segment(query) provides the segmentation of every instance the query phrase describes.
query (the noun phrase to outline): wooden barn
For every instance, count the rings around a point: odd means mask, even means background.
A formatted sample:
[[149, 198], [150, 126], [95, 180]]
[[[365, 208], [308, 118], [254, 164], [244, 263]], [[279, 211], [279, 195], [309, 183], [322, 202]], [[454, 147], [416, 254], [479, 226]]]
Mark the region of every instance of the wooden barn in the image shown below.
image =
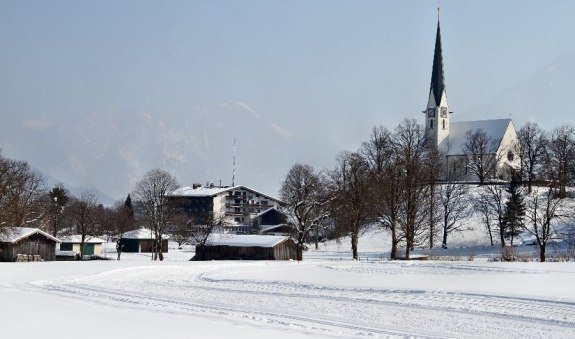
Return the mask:
[[[128, 232], [124, 233], [120, 240], [120, 246], [122, 246], [122, 252], [131, 253], [149, 253], [153, 252], [154, 239], [153, 234], [148, 228], [142, 227], [141, 228]], [[162, 235], [162, 239], [161, 250], [164, 254], [168, 252], [168, 240], [166, 235]]]
[[208, 240], [204, 246], [196, 245], [196, 254], [192, 260], [285, 260], [296, 259], [297, 252], [295, 242], [289, 237], [281, 236], [248, 235], [226, 234], [213, 234]]
[[0, 237], [0, 261], [8, 262], [19, 261], [36, 261], [40, 260], [47, 261], [55, 261], [56, 245], [60, 240], [41, 230], [36, 228], [16, 227], [6, 228], [6, 233]]

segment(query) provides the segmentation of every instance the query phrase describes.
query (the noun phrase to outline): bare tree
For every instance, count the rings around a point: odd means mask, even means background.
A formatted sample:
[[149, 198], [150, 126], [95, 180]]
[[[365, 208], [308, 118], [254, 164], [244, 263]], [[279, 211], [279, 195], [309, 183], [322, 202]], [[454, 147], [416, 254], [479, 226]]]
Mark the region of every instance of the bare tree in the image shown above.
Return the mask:
[[548, 178], [557, 184], [558, 189], [558, 193], [562, 198], [566, 197], [566, 187], [573, 182], [575, 167], [575, 128], [571, 125], [564, 125], [552, 130], [548, 148], [546, 166]]
[[179, 187], [177, 180], [172, 175], [165, 171], [158, 169], [153, 169], [146, 173], [143, 177], [136, 185], [133, 195], [137, 202], [137, 206], [148, 223], [154, 235], [154, 251], [153, 260], [163, 260], [162, 246], [162, 236], [171, 220], [176, 214], [175, 209], [169, 204], [168, 195]]
[[464, 230], [464, 223], [470, 216], [470, 207], [469, 186], [463, 183], [462, 180], [464, 177], [464, 170], [465, 162], [461, 160], [450, 165], [446, 170], [445, 181], [438, 186], [437, 190], [440, 201], [443, 229], [442, 248], [447, 249], [447, 239], [449, 234], [462, 231]]
[[543, 188], [538, 187], [533, 190], [532, 194], [528, 196], [527, 203], [527, 211], [526, 215], [528, 222], [524, 224], [524, 229], [535, 237], [539, 250], [540, 262], [546, 262], [546, 248], [554, 233], [554, 223], [565, 215], [565, 199], [558, 194], [555, 189], [551, 187]]
[[488, 194], [482, 193], [477, 196], [474, 200], [473, 205], [476, 210], [480, 213], [481, 218], [489, 237], [491, 247], [494, 245], [493, 236], [492, 224], [497, 218], [493, 213], [492, 207]]
[[506, 226], [505, 216], [507, 195], [504, 185], [499, 185], [493, 184], [493, 185], [485, 185], [482, 194], [481, 201], [486, 204], [485, 206], [489, 211], [497, 225], [497, 230], [500, 237], [500, 243], [502, 248], [506, 246], [505, 238]]
[[528, 122], [518, 131], [518, 136], [520, 149], [522, 178], [523, 178], [527, 181], [528, 193], [531, 193], [533, 182], [538, 178], [544, 164], [548, 141], [545, 133], [536, 123]]
[[372, 195], [373, 189], [369, 174], [369, 169], [367, 161], [359, 153], [343, 152], [338, 155], [337, 166], [330, 174], [330, 189], [333, 199], [331, 203], [331, 210], [339, 235], [343, 235], [350, 236], [353, 259], [358, 259], [358, 243], [360, 235], [366, 230], [369, 223], [374, 220]]
[[285, 211], [288, 216], [297, 247], [297, 259], [301, 261], [303, 252], [308, 237], [313, 228], [329, 216], [328, 207], [329, 198], [326, 193], [325, 180], [321, 174], [316, 172], [312, 166], [301, 164], [295, 164], [288, 172], [283, 182], [280, 192], [280, 197], [286, 204]]
[[392, 138], [394, 145], [394, 152], [398, 158], [396, 164], [397, 168], [400, 196], [398, 200], [399, 204], [398, 223], [398, 238], [403, 239], [406, 245], [405, 256], [407, 260], [415, 246], [424, 242], [426, 233], [428, 232], [430, 188], [430, 183], [435, 182], [435, 177], [430, 177], [430, 167], [437, 167], [436, 151], [427, 138], [423, 128], [414, 120], [404, 120], [395, 130]]
[[43, 178], [40, 173], [30, 168], [27, 162], [23, 161], [17, 161], [5, 158], [0, 155], [0, 234], [4, 228], [16, 226], [23, 226], [33, 223], [37, 223], [41, 220], [42, 212], [39, 202], [43, 192]]
[[398, 165], [399, 156], [395, 151], [395, 146], [392, 140], [392, 136], [391, 132], [382, 126], [373, 128], [371, 136], [368, 141], [363, 143], [360, 151], [366, 160], [369, 166], [371, 174], [373, 191], [373, 209], [381, 226], [390, 230], [391, 236], [391, 246], [390, 257], [392, 260], [398, 257], [397, 253], [399, 241], [397, 228], [398, 228], [399, 209], [401, 192], [399, 179], [401, 175]]
[[84, 250], [86, 242], [90, 240], [93, 237], [99, 234], [101, 230], [101, 221], [98, 209], [98, 203], [95, 195], [91, 192], [86, 192], [81, 195], [80, 199], [75, 199], [72, 203], [70, 207], [77, 232], [80, 236], [80, 254], [82, 259], [85, 252]]
[[192, 260], [204, 260], [204, 247], [210, 236], [210, 235], [223, 231], [228, 224], [225, 214], [211, 212], [207, 212], [196, 217], [189, 219], [185, 224], [187, 227], [189, 238], [196, 246], [196, 253]]
[[496, 167], [499, 159], [497, 153], [498, 144], [497, 141], [488, 136], [481, 128], [476, 130], [471, 130], [466, 133], [466, 140], [463, 146], [463, 152], [467, 158], [469, 171], [477, 177], [481, 185], [483, 185], [488, 177], [495, 175]]

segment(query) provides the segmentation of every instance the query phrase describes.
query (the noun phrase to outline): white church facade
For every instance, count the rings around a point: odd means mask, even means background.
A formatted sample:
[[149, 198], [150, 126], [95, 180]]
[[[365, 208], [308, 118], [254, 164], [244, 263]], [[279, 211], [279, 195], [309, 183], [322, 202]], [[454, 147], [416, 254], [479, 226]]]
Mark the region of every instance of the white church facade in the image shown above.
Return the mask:
[[[446, 158], [446, 166], [453, 166], [457, 161], [468, 160], [465, 145], [468, 139], [466, 134], [481, 130], [493, 144], [487, 156], [493, 157], [497, 162], [493, 171], [490, 175], [491, 178], [508, 178], [511, 169], [517, 169], [520, 165], [520, 159], [518, 155], [518, 137], [511, 118], [456, 122], [451, 122], [452, 113], [449, 109], [444, 76], [440, 26], [438, 20], [437, 28], [432, 73], [430, 88], [427, 106], [423, 112], [426, 118], [426, 133], [441, 154]], [[476, 180], [470, 172], [467, 179]]]

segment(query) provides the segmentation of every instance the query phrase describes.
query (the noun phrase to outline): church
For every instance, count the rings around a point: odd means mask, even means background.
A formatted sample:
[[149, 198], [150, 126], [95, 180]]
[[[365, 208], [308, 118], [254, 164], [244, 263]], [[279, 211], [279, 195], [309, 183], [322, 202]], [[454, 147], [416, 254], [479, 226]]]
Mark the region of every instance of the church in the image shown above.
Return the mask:
[[[488, 155], [496, 160], [495, 168], [489, 176], [490, 178], [507, 179], [512, 168], [517, 169], [520, 165], [520, 159], [518, 153], [518, 137], [511, 118], [485, 120], [454, 122], [450, 122], [453, 112], [449, 111], [443, 65], [440, 24], [438, 19], [431, 80], [427, 108], [423, 112], [426, 118], [426, 134], [445, 158], [447, 166], [453, 166], [458, 161], [465, 160], [469, 156], [465, 146], [468, 139], [468, 133], [472, 133], [478, 130], [482, 131], [492, 143], [489, 148]], [[466, 168], [467, 180], [474, 180], [478, 179]]]

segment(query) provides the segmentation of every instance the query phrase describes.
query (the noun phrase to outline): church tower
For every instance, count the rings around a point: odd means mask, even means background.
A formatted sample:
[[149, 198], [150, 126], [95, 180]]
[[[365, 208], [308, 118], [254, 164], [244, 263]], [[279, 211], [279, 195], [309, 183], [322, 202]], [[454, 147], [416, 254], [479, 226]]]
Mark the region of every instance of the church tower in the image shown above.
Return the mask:
[[438, 19], [435, 46], [432, 73], [428, 102], [426, 110], [424, 112], [426, 116], [426, 132], [431, 138], [437, 146], [438, 150], [446, 154], [449, 148], [449, 123], [450, 115], [445, 86], [440, 29], [439, 18]]

